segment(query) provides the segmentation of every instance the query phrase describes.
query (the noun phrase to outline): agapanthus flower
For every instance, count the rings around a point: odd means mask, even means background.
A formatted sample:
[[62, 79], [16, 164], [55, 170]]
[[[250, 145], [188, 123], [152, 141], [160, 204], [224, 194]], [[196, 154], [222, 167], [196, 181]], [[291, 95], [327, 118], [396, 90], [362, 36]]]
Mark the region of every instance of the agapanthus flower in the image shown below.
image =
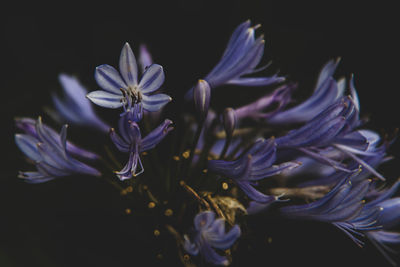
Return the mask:
[[356, 171], [345, 167], [344, 165], [326, 156], [320, 152], [327, 148], [334, 148], [343, 153], [346, 157], [350, 157], [379, 178], [384, 180], [383, 176], [377, 172], [373, 168], [355, 154], [368, 155], [374, 155], [373, 149], [380, 137], [371, 131], [355, 130], [362, 123], [359, 119], [359, 105], [351, 96], [341, 98], [303, 126], [287, 133], [287, 134], [276, 139], [277, 146], [282, 149], [287, 148], [294, 148], [319, 161], [330, 165], [336, 169], [349, 172]]
[[77, 78], [70, 76], [66, 74], [59, 74], [59, 80], [62, 86], [65, 96], [64, 100], [60, 99], [57, 95], [53, 94], [52, 96], [54, 104], [57, 110], [63, 119], [69, 123], [78, 125], [83, 126], [93, 127], [103, 132], [108, 132], [110, 128], [104, 121], [99, 118], [95, 112], [91, 103], [86, 97], [87, 91], [85, 87], [79, 82]]
[[[15, 121], [17, 127], [25, 132], [25, 134], [39, 140], [43, 137], [40, 137], [37, 131], [37, 121], [33, 119], [23, 117], [25, 118], [16, 118]], [[68, 153], [72, 155], [83, 159], [94, 160], [98, 159], [100, 157], [94, 153], [79, 147], [67, 140], [66, 142], [66, 146]], [[45, 130], [46, 135], [52, 136], [50, 137], [58, 142], [61, 136], [56, 131], [45, 124], [41, 123], [41, 127]]]
[[[332, 77], [340, 60], [339, 59], [335, 61], [331, 60], [323, 67], [319, 75], [318, 80], [313, 93], [307, 100], [296, 106], [286, 110], [274, 113], [268, 119], [267, 117], [269, 123], [282, 124], [306, 122], [312, 119], [316, 114], [320, 114], [324, 109], [342, 97], [345, 89], [345, 80], [342, 79], [338, 82]], [[353, 86], [353, 82], [351, 81], [351, 86]]]
[[[251, 103], [235, 109], [237, 118], [240, 119], [245, 118], [260, 119], [264, 120], [274, 116], [275, 114], [279, 114], [284, 107], [290, 102], [291, 98], [291, 92], [298, 86], [295, 84], [286, 84], [276, 89], [271, 93], [266, 95]], [[273, 110], [268, 110], [274, 103], [276, 106]]]
[[169, 96], [161, 93], [154, 93], [164, 83], [164, 75], [163, 68], [157, 64], [150, 65], [145, 71], [140, 79], [138, 77], [138, 68], [135, 57], [128, 43], [126, 43], [122, 49], [119, 62], [119, 72], [111, 66], [105, 64], [97, 67], [95, 73], [95, 78], [99, 86], [103, 89], [89, 93], [87, 96], [92, 102], [100, 106], [113, 109], [117, 108], [124, 107], [125, 112], [132, 112], [134, 121], [138, 121], [142, 118], [143, 110], [153, 112], [159, 110], [173, 99]]
[[144, 168], [140, 158], [140, 154], [155, 147], [173, 128], [171, 127], [172, 121], [167, 119], [145, 137], [142, 139], [140, 129], [136, 122], [132, 121], [130, 116], [128, 114], [120, 118], [119, 123], [119, 132], [121, 136], [117, 135], [112, 127], [110, 131], [110, 136], [118, 150], [125, 153], [129, 153], [129, 160], [122, 170], [116, 173], [120, 180], [125, 180], [143, 173]]
[[194, 219], [194, 227], [195, 227], [192, 241], [185, 235], [184, 247], [187, 252], [192, 255], [196, 255], [201, 254], [207, 262], [217, 265], [222, 265], [226, 266], [229, 265], [229, 261], [226, 256], [223, 256], [217, 253], [213, 248], [225, 250], [230, 248], [239, 237], [241, 233], [239, 226], [235, 225], [225, 234], [225, 220], [220, 218], [216, 219], [215, 213], [212, 211], [203, 211], [196, 215]]
[[[248, 20], [239, 25], [235, 30], [232, 35], [224, 52], [222, 57], [218, 63], [204, 79], [208, 82], [211, 88], [215, 88], [224, 84], [228, 84], [244, 86], [265, 86], [281, 82], [285, 80], [285, 78], [274, 75], [270, 77], [242, 77], [245, 75], [252, 74], [260, 71], [265, 68], [256, 69], [262, 58], [264, 51], [265, 42], [262, 36], [255, 38], [255, 30], [260, 27], [260, 25], [252, 26], [250, 21]], [[186, 93], [186, 99], [192, 99], [193, 92], [193, 88]]]
[[[374, 223], [377, 228], [365, 232], [365, 234], [380, 251], [389, 262], [393, 262], [388, 253], [392, 250], [386, 245], [393, 245], [400, 244], [400, 233], [392, 230], [396, 226], [400, 225], [400, 197], [391, 198], [396, 192], [400, 186], [400, 181], [398, 181], [386, 190], [375, 190], [371, 193], [375, 196], [365, 205], [361, 215], [369, 212], [373, 210], [379, 209], [379, 215]], [[358, 223], [363, 220], [363, 216], [360, 216], [351, 222], [353, 224]]]
[[[351, 182], [351, 179], [347, 178], [339, 182], [330, 192], [320, 199], [308, 204], [287, 206], [282, 208], [281, 209], [282, 214], [291, 218], [310, 220], [314, 220], [331, 223], [342, 230], [358, 244], [363, 246], [363, 242], [354, 237], [353, 234], [359, 234], [360, 231], [376, 229], [375, 222], [379, 214], [379, 208], [362, 214], [365, 201], [363, 201], [368, 192], [372, 180], [366, 180], [356, 183]], [[362, 222], [361, 220], [357, 223], [352, 223], [358, 216], [362, 216]]]
[[276, 160], [276, 144], [274, 138], [271, 138], [267, 140], [261, 139], [257, 140], [249, 150], [241, 155], [239, 158], [233, 161], [217, 160], [212, 160], [208, 162], [208, 169], [212, 172], [232, 179], [246, 194], [250, 198], [258, 202], [267, 203], [275, 201], [279, 198], [275, 196], [266, 195], [256, 190], [253, 186], [257, 184], [257, 181], [270, 176], [277, 175], [284, 171], [287, 171], [295, 167], [299, 166], [299, 162], [287, 162], [277, 165], [273, 165]]
[[67, 134], [67, 125], [64, 125], [61, 130], [60, 134], [57, 134], [48, 127], [43, 124], [41, 118], [39, 117], [35, 124], [34, 130], [30, 128], [30, 119], [25, 119], [28, 123], [21, 122], [27, 129], [27, 134], [15, 134], [15, 141], [19, 148], [27, 157], [33, 161], [37, 169], [37, 172], [20, 172], [19, 177], [24, 179], [28, 182], [33, 183], [42, 183], [54, 179], [58, 177], [62, 177], [74, 174], [84, 174], [96, 176], [100, 176], [102, 174], [97, 170], [81, 162], [70, 156], [69, 149], [72, 145], [68, 146], [66, 138]]

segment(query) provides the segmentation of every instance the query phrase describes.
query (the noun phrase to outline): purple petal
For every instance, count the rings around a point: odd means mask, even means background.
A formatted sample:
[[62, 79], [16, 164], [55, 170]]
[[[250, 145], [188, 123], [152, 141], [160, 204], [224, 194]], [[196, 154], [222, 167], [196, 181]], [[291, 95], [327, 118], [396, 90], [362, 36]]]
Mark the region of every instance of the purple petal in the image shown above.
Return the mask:
[[274, 196], [266, 195], [256, 190], [249, 182], [245, 181], [237, 181], [238, 186], [244, 191], [247, 196], [253, 200], [254, 200], [261, 203], [271, 203], [277, 200], [278, 199]]
[[[207, 240], [209, 244], [213, 247], [220, 249], [226, 249], [230, 248], [233, 244], [239, 237], [241, 233], [240, 228], [238, 225], [234, 225], [230, 230], [228, 233], [221, 235], [207, 235]], [[218, 221], [217, 219], [216, 222]]]
[[37, 144], [39, 141], [35, 138], [31, 136], [23, 134], [16, 134], [15, 137], [15, 141], [20, 150], [29, 158], [35, 161], [39, 161], [43, 159], [42, 158], [39, 153], [37, 149]]
[[155, 129], [142, 139], [141, 144], [140, 150], [141, 152], [146, 151], [155, 147], [158, 143], [162, 141], [162, 139], [174, 128], [169, 126], [172, 124], [172, 120], [167, 119]]
[[194, 219], [194, 224], [195, 228], [197, 231], [201, 231], [203, 229], [207, 229], [213, 222], [215, 218], [215, 213], [211, 211], [205, 211], [196, 215]]

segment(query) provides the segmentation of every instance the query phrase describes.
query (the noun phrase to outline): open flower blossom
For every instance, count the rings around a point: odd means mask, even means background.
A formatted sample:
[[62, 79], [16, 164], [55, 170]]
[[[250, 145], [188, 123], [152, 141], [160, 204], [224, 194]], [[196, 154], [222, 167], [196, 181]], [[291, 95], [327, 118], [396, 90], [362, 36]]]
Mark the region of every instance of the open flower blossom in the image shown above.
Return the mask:
[[[264, 51], [265, 42], [262, 36], [255, 38], [255, 30], [260, 27], [260, 25], [252, 26], [250, 20], [248, 20], [239, 25], [234, 31], [220, 60], [204, 79], [207, 81], [211, 88], [215, 88], [222, 85], [227, 84], [246, 86], [265, 86], [285, 81], [285, 78], [274, 75], [270, 77], [244, 77], [242, 76], [256, 73], [264, 69], [266, 67], [256, 69], [262, 58]], [[192, 99], [193, 92], [193, 88], [187, 92], [185, 99]]]
[[[58, 76], [64, 91], [64, 99], [53, 94], [53, 101], [60, 117], [77, 126], [88, 127], [101, 132], [109, 130], [109, 137], [117, 149], [110, 149], [106, 141], [95, 139], [95, 153], [83, 149], [66, 140], [67, 125], [62, 126], [60, 134], [43, 124], [41, 119], [16, 118], [16, 126], [25, 133], [15, 134], [15, 142], [22, 152], [35, 164], [37, 171], [20, 172], [18, 176], [31, 183], [41, 183], [60, 177], [80, 174], [98, 176], [116, 188], [124, 200], [126, 214], [130, 214], [133, 207], [136, 218], [142, 215], [150, 226], [154, 224], [156, 237], [166, 229], [176, 241], [177, 246], [164, 246], [157, 250], [157, 258], [174, 252], [185, 266], [196, 266], [197, 262], [228, 266], [236, 254], [253, 246], [232, 246], [241, 235], [240, 225], [246, 224], [245, 239], [249, 240], [261, 229], [250, 229], [254, 224], [245, 222], [255, 213], [269, 213], [255, 219], [263, 220], [280, 212], [287, 219], [313, 220], [330, 224], [341, 230], [361, 248], [368, 239], [392, 262], [389, 256], [390, 245], [400, 244], [400, 234], [394, 228], [400, 226], [400, 196], [394, 196], [400, 186], [400, 181], [394, 182], [381, 165], [393, 158], [388, 149], [394, 140], [369, 129], [362, 116], [353, 76], [349, 80], [333, 78], [340, 59], [327, 62], [319, 74], [314, 90], [308, 98], [298, 103], [293, 93], [298, 83], [277, 75], [252, 77], [269, 66], [259, 67], [264, 51], [264, 36], [255, 37], [255, 32], [260, 26], [251, 26], [249, 19], [235, 29], [219, 62], [185, 94], [180, 95], [182, 103], [192, 99], [192, 106], [180, 105], [177, 113], [166, 116], [163, 108], [172, 98], [160, 92], [165, 79], [163, 68], [155, 63], [144, 45], [140, 47], [140, 54], [137, 61], [128, 42], [122, 47], [118, 70], [108, 64], [96, 67], [94, 78], [102, 90], [88, 92], [76, 78], [65, 74]], [[252, 93], [250, 87], [275, 85], [260, 97], [247, 102], [245, 98], [221, 106], [211, 90], [224, 85], [244, 86], [245, 93]], [[108, 120], [113, 129], [96, 115], [91, 102], [99, 106], [112, 109], [123, 108], [122, 113]], [[166, 118], [174, 118], [177, 128], [173, 133], [172, 121]], [[227, 94], [225, 101], [230, 101], [236, 94]], [[123, 152], [122, 161], [113, 152]], [[256, 227], [264, 227], [268, 225], [260, 221]], [[96, 169], [86, 164], [87, 159]]]
[[222, 265], [226, 266], [229, 265], [229, 261], [226, 256], [222, 256], [215, 251], [214, 248], [224, 250], [229, 249], [239, 237], [241, 233], [239, 226], [235, 225], [225, 234], [225, 220], [221, 218], [215, 219], [215, 213], [211, 211], [203, 211], [196, 215], [194, 219], [194, 224], [195, 230], [192, 241], [185, 235], [184, 247], [187, 252], [192, 255], [196, 255], [201, 254], [207, 262], [217, 265]]
[[257, 181], [270, 176], [277, 175], [284, 171], [288, 171], [293, 168], [299, 166], [299, 162], [286, 162], [278, 165], [274, 165], [276, 158], [276, 145], [273, 137], [268, 140], [261, 139], [254, 143], [254, 144], [250, 150], [246, 152], [237, 159], [233, 161], [215, 160], [208, 161], [208, 169], [212, 172], [219, 174], [232, 179], [246, 194], [250, 198], [258, 202], [265, 203], [270, 203], [279, 199], [275, 196], [266, 195], [256, 190], [253, 186], [257, 184]]
[[160, 110], [165, 105], [173, 99], [165, 94], [159, 93], [151, 94], [160, 88], [164, 81], [164, 72], [162, 67], [157, 64], [150, 65], [145, 71], [140, 80], [138, 77], [138, 66], [134, 55], [128, 43], [126, 43], [122, 49], [119, 62], [119, 72], [110, 65], [101, 65], [96, 68], [95, 74], [95, 78], [98, 84], [103, 90], [93, 91], [86, 96], [94, 103], [100, 106], [113, 109], [117, 108], [124, 107], [125, 111], [133, 114], [132, 118], [136, 121], [140, 121], [144, 110], [152, 112]]
[[125, 180], [138, 175], [144, 172], [144, 168], [139, 154], [155, 147], [173, 128], [171, 127], [172, 121], [167, 119], [144, 138], [141, 137], [141, 133], [138, 125], [134, 121], [130, 120], [130, 116], [126, 115], [119, 119], [119, 130], [121, 137], [115, 133], [113, 127], [110, 131], [110, 137], [119, 151], [129, 153], [129, 160], [122, 170], [116, 173], [120, 180]]
[[79, 82], [77, 78], [70, 76], [66, 74], [59, 74], [59, 80], [62, 86], [64, 92], [65, 98], [64, 100], [60, 99], [57, 95], [53, 94], [52, 96], [54, 104], [57, 110], [63, 119], [69, 123], [75, 124], [81, 126], [92, 127], [99, 130], [103, 132], [107, 132], [111, 127], [98, 117], [93, 108], [92, 104], [86, 97], [87, 91], [85, 87]]
[[[67, 134], [67, 125], [63, 126], [59, 135], [49, 130], [49, 128], [43, 124], [40, 117], [36, 122], [34, 131], [29, 129], [27, 134], [16, 134], [15, 139], [16, 143], [20, 149], [27, 157], [33, 161], [37, 169], [37, 172], [20, 172], [19, 177], [31, 183], [41, 183], [60, 177], [67, 176], [73, 174], [84, 174], [96, 176], [100, 176], [102, 174], [95, 169], [73, 158], [69, 154], [68, 147], [66, 138]], [[32, 134], [29, 133], [30, 130]]]

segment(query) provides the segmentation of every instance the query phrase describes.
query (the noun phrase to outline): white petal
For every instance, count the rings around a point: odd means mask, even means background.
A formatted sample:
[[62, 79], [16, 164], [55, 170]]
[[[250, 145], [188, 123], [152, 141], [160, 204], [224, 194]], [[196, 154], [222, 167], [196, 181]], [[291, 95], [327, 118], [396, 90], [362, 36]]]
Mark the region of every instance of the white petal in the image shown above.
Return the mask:
[[113, 108], [113, 109], [121, 107], [123, 105], [121, 101], [123, 97], [122, 95], [118, 95], [109, 93], [104, 91], [98, 90], [99, 91], [94, 91], [86, 95], [86, 97], [94, 103], [100, 106], [108, 108]]
[[116, 94], [120, 94], [120, 88], [125, 89], [128, 87], [127, 86], [116, 69], [111, 66], [107, 65], [101, 65], [96, 68], [95, 73], [95, 78], [99, 86], [106, 91]]
[[165, 78], [162, 66], [161, 66], [157, 64], [152, 64], [144, 73], [142, 78], [139, 84], [139, 90], [143, 93], [149, 93], [153, 92], [159, 88], [163, 83]]
[[129, 44], [125, 43], [124, 47], [123, 47], [120, 55], [119, 66], [120, 73], [127, 84], [132, 87], [137, 85], [137, 76], [138, 72], [136, 59]]

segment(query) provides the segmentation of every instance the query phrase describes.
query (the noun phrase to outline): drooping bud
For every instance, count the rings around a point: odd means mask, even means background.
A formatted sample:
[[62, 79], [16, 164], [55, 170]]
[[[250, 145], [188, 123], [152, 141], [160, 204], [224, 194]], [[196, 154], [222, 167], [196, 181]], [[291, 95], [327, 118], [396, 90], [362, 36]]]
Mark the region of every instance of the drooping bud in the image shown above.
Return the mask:
[[208, 109], [209, 109], [210, 97], [210, 92], [211, 90], [209, 85], [206, 80], [202, 80], [200, 79], [194, 88], [194, 99], [195, 107], [199, 117], [199, 120], [202, 121], [207, 117]]
[[236, 113], [234, 109], [232, 108], [226, 108], [223, 113], [222, 120], [223, 118], [223, 123], [226, 134], [227, 137], [231, 137], [236, 126], [237, 119], [236, 118]]

